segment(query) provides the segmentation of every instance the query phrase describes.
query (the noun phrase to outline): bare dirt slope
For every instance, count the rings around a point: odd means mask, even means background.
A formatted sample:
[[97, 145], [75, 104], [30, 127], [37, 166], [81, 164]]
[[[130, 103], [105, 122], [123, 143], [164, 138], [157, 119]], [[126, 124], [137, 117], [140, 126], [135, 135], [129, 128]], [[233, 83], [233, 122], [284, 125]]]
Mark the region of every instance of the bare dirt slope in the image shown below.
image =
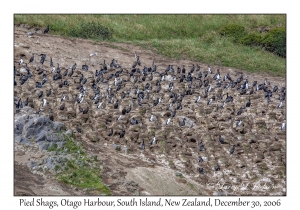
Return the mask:
[[[144, 66], [150, 67], [154, 59], [158, 73], [163, 73], [168, 65], [174, 65], [175, 75], [178, 67], [186, 66], [186, 76], [193, 64], [199, 65], [202, 75], [208, 68], [207, 64], [185, 60], [174, 60], [165, 58], [150, 50], [146, 50], [133, 45], [112, 43], [97, 43], [87, 40], [69, 38], [37, 33], [29, 35], [27, 33], [35, 29], [16, 25], [14, 44], [14, 63], [18, 73], [23, 74], [25, 64], [18, 65], [21, 56], [26, 64], [35, 52], [35, 60], [27, 66], [31, 69], [32, 77], [21, 86], [17, 76], [17, 84], [14, 88], [14, 96], [24, 101], [29, 97], [29, 103], [37, 112], [41, 106], [42, 98], [47, 99], [47, 105], [42, 108], [42, 114], [53, 117], [55, 121], [62, 121], [67, 128], [74, 131], [78, 140], [82, 141], [89, 154], [96, 154], [103, 163], [102, 175], [104, 183], [110, 187], [113, 195], [285, 195], [286, 179], [285, 169], [286, 133], [279, 128], [286, 119], [285, 102], [282, 109], [278, 109], [280, 89], [285, 86], [285, 78], [279, 78], [266, 75], [249, 73], [238, 69], [216, 66], [210, 66], [215, 74], [218, 68], [222, 77], [228, 73], [234, 81], [243, 73], [244, 79], [247, 74], [250, 87], [254, 81], [262, 84], [266, 77], [269, 83], [268, 88], [272, 90], [274, 85], [278, 85], [279, 91], [274, 93], [269, 104], [262, 89], [249, 96], [250, 88], [244, 96], [236, 88], [221, 88], [229, 81], [222, 81], [222, 87], [218, 89], [211, 73], [207, 76], [212, 88], [206, 99], [203, 85], [200, 89], [198, 80], [194, 80], [193, 87], [189, 88], [187, 82], [180, 83], [178, 74], [172, 91], [183, 97], [181, 109], [176, 109], [178, 102], [174, 103], [170, 110], [166, 109], [174, 98], [170, 98], [169, 84], [172, 73], [156, 87], [156, 81], [161, 79], [160, 74], [153, 74], [153, 80], [149, 79], [149, 73], [144, 82], [140, 73], [135, 72], [137, 83], [129, 75], [134, 60], [134, 51], [139, 55], [142, 65], [138, 67], [142, 70]], [[86, 195], [84, 190], [62, 185], [51, 176], [41, 177], [27, 169], [27, 161], [36, 153], [28, 150], [21, 152], [20, 147], [15, 146], [15, 195]], [[101, 68], [100, 64], [105, 60], [108, 65], [113, 58], [123, 67], [121, 88], [118, 92], [113, 79], [108, 80], [110, 75], [121, 69], [109, 69], [107, 74], [104, 74], [104, 81], [96, 83], [95, 72]], [[63, 76], [62, 80], [53, 81], [50, 64], [50, 56], [56, 68], [58, 63], [62, 73], [76, 62], [77, 68], [71, 77]], [[104, 96], [97, 105], [93, 99], [94, 93], [91, 87], [95, 82], [101, 93], [106, 94], [110, 85], [114, 93], [113, 99]], [[86, 90], [84, 101], [80, 104], [76, 101], [79, 92], [77, 88], [80, 83], [81, 73], [88, 80], [85, 84]], [[141, 107], [134, 92], [137, 86], [140, 91], [145, 90], [146, 83], [150, 84], [149, 96], [146, 91]], [[227, 103], [224, 109], [219, 109], [228, 94], [234, 97], [234, 101]], [[245, 105], [250, 96], [252, 105], [243, 111], [241, 115], [237, 115], [238, 110]], [[47, 74], [47, 82], [40, 88], [36, 88], [36, 82], [41, 82], [43, 73]], [[173, 110], [177, 110], [176, 116], [172, 118], [170, 125], [165, 125]], [[47, 54], [44, 65], [39, 64], [41, 54]], [[137, 119], [139, 123], [133, 126], [130, 122], [133, 117]], [[89, 66], [89, 71], [82, 71], [81, 66], [85, 64]], [[125, 115], [121, 114], [123, 108], [132, 110]], [[155, 144], [150, 146], [151, 139], [155, 136], [157, 140]], [[163, 99], [157, 106], [153, 105], [157, 98]], [[179, 126], [183, 119], [187, 118], [185, 127]], [[206, 104], [214, 95], [215, 99], [210, 106]], [[143, 139], [145, 143], [145, 151], [140, 150]], [[80, 110], [89, 107], [87, 114], [83, 114]], [[235, 145], [235, 151], [231, 156], [228, 152]], [[223, 145], [219, 141], [219, 135], [226, 141]], [[242, 126], [236, 126], [237, 120], [242, 120]], [[47, 98], [46, 93], [51, 89], [53, 93]], [[201, 98], [200, 103], [194, 103], [200, 94]], [[123, 138], [119, 138], [123, 129], [126, 133]], [[107, 136], [111, 128], [114, 132], [112, 136]], [[149, 118], [153, 113], [154, 121], [150, 123]], [[69, 85], [59, 85], [66, 80]], [[204, 144], [204, 150], [199, 149], [200, 144]], [[260, 186], [264, 185], [270, 186], [267, 190]], [[37, 97], [42, 89], [43, 97]], [[119, 107], [113, 107], [119, 99]], [[65, 110], [59, 110], [64, 102]], [[192, 89], [192, 95], [185, 92]], [[199, 156], [203, 158], [203, 162], [198, 161]], [[199, 173], [199, 168], [204, 170], [203, 174]], [[62, 104], [61, 99], [64, 94], [65, 98]], [[96, 107], [102, 102], [101, 109]], [[219, 166], [220, 170], [216, 170], [214, 166]], [[122, 99], [122, 92], [127, 94]], [[122, 115], [120, 121], [115, 120]], [[194, 72], [195, 78], [199, 72]], [[42, 74], [37, 73], [44, 69]]]

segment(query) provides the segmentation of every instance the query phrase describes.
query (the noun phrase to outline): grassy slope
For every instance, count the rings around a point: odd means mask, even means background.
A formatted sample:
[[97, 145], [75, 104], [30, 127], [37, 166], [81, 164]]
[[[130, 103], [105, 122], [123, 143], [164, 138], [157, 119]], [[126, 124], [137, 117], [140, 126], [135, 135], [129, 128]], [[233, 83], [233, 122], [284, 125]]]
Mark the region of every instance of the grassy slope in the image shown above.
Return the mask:
[[66, 36], [70, 36], [70, 30], [83, 22], [97, 22], [113, 30], [113, 39], [110, 41], [131, 43], [147, 47], [152, 47], [156, 48], [158, 53], [171, 58], [178, 58], [189, 59], [213, 65], [214, 64], [242, 69], [253, 72], [262, 72], [269, 73], [275, 76], [285, 76], [286, 68], [286, 60], [275, 55], [269, 52], [263, 51], [258, 47], [252, 47], [235, 44], [229, 39], [220, 36], [218, 32], [221, 27], [227, 24], [236, 24], [243, 25], [249, 31], [257, 31], [257, 27], [262, 26], [268, 26], [272, 28], [286, 25], [286, 15], [15, 15], [15, 24], [23, 23], [40, 27], [45, 27], [50, 24], [51, 33]]
[[70, 136], [64, 135], [66, 140], [65, 144], [62, 148], [58, 148], [56, 144], [52, 145], [52, 147], [48, 148], [48, 151], [66, 152], [72, 155], [71, 159], [67, 160], [63, 167], [56, 165], [55, 169], [57, 173], [58, 180], [66, 184], [76, 186], [87, 189], [97, 190], [101, 194], [111, 195], [110, 189], [102, 183], [101, 176], [101, 172], [99, 168], [99, 162], [96, 156], [92, 158], [87, 155], [83, 150], [81, 145], [78, 145], [74, 135]]

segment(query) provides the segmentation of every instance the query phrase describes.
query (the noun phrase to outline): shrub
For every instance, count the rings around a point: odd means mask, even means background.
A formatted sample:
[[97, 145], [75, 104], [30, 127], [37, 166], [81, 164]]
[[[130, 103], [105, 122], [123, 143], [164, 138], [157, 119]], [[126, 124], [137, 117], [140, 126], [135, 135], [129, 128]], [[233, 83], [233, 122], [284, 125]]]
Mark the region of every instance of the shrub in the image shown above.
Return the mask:
[[236, 41], [240, 39], [240, 38], [246, 34], [246, 31], [244, 27], [237, 24], [230, 24], [228, 25], [227, 25], [221, 28], [219, 32], [222, 36], [225, 36], [234, 38], [234, 41]]
[[262, 44], [265, 48], [265, 49], [274, 53], [280, 56], [285, 58], [286, 56], [286, 29], [282, 27], [279, 28], [271, 29], [269, 32], [265, 34], [262, 40]]
[[78, 25], [78, 26], [73, 28], [69, 31], [69, 35], [73, 37], [76, 37], [88, 39], [88, 38], [102, 40], [107, 40], [112, 38], [112, 30], [107, 28], [103, 26], [100, 23], [90, 22], [85, 23], [83, 22]]
[[251, 33], [243, 37], [239, 40], [239, 43], [246, 45], [250, 45], [257, 46], [262, 45], [261, 40], [262, 42], [262, 38], [260, 34], [256, 33]]

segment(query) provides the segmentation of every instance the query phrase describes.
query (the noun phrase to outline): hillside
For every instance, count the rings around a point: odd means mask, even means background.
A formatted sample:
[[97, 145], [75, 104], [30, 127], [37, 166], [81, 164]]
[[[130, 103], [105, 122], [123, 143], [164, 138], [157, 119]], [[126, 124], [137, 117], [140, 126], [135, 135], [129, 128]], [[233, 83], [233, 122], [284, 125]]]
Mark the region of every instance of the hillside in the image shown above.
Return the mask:
[[[17, 84], [14, 88], [15, 103], [20, 99], [24, 102], [28, 97], [28, 105], [37, 112], [41, 108], [40, 115], [48, 117], [54, 121], [62, 122], [67, 130], [71, 130], [89, 156], [96, 156], [100, 163], [102, 182], [111, 189], [111, 195], [286, 195], [286, 131], [281, 129], [282, 122], [286, 122], [286, 108], [284, 99], [282, 108], [277, 108], [285, 91], [281, 92], [282, 87], [286, 87], [285, 77], [276, 77], [260, 73], [250, 73], [239, 69], [207, 64], [188, 60], [170, 59], [157, 54], [153, 51], [129, 44], [94, 42], [94, 41], [44, 34], [25, 26], [15, 26], [14, 37], [14, 64], [18, 75], [15, 80]], [[28, 162], [22, 157], [38, 159], [35, 150], [20, 151], [21, 146], [15, 143], [15, 193], [22, 186], [20, 180], [26, 175], [40, 182], [32, 182], [38, 186], [53, 183], [59, 188], [59, 192], [33, 189], [25, 194], [52, 195], [77, 195], [102, 194], [96, 191], [79, 188], [73, 192], [74, 188], [57, 181], [54, 174], [42, 179], [32, 172], [32, 168], [27, 169]], [[257, 86], [253, 87], [253, 94], [250, 94], [253, 82], [257, 80], [257, 85], [264, 83], [267, 77], [267, 84], [263, 86], [272, 92], [269, 103], [264, 90], [256, 90]], [[34, 52], [34, 62], [28, 63], [32, 77], [20, 85], [20, 77], [28, 75], [24, 67], [29, 61]], [[228, 73], [234, 82], [243, 74], [242, 80], [233, 89], [229, 80], [222, 79]], [[136, 53], [142, 65], [130, 76]], [[105, 59], [108, 71], [95, 77], [95, 72], [100, 70]], [[236, 89], [246, 82], [246, 78], [250, 87], [243, 93]], [[60, 64], [62, 79], [52, 80]], [[69, 74], [75, 62], [77, 66], [72, 76], [62, 76], [67, 69]], [[108, 67], [114, 58], [122, 68]], [[218, 68], [220, 73], [220, 88], [214, 77]], [[42, 82], [44, 73], [47, 80], [40, 89], [35, 82]], [[221, 108], [227, 96], [233, 96], [233, 102], [226, 102], [224, 108]], [[96, 90], [100, 90], [99, 101], [93, 100]], [[195, 69], [191, 74], [192, 82], [188, 82], [188, 74], [194, 65]], [[41, 54], [46, 54], [44, 65], [40, 64]], [[50, 64], [50, 57], [55, 65], [55, 71], [53, 74]], [[168, 65], [173, 65], [175, 71], [165, 71]], [[187, 73], [177, 72], [177, 67], [182, 69], [184, 65]], [[276, 187], [266, 189], [254, 186], [265, 185]], [[152, 67], [153, 60], [157, 71], [153, 72], [147, 68]], [[198, 65], [203, 76], [199, 79], [199, 73], [196, 69]], [[141, 73], [145, 65], [147, 69], [147, 75]], [[23, 176], [19, 176], [19, 169], [26, 172]], [[156, 137], [156, 142], [151, 146], [152, 137]], [[180, 78], [183, 74], [187, 77], [180, 83]], [[245, 106], [250, 98], [251, 102], [250, 108]], [[84, 96], [82, 103], [79, 95], [81, 91]], [[89, 66], [87, 71], [82, 70], [83, 65]], [[274, 85], [278, 85], [278, 90], [273, 92]], [[47, 102], [45, 106], [41, 106], [44, 98]], [[122, 113], [123, 109], [130, 109], [130, 112]], [[79, 79], [83, 76], [86, 79], [85, 83]], [[225, 140], [222, 144], [219, 140], [220, 136]], [[234, 144], [235, 148], [233, 153], [229, 154]], [[213, 71], [204, 76], [209, 68]], [[50, 95], [46, 95], [50, 88], [52, 91]], [[19, 65], [21, 56], [24, 63]], [[143, 96], [135, 92], [137, 88]], [[137, 120], [137, 124], [132, 122], [133, 118]], [[114, 86], [115, 78], [119, 83]], [[143, 141], [146, 147], [142, 151]], [[200, 102], [195, 102], [200, 95]], [[236, 124], [241, 119], [241, 126]], [[44, 95], [38, 97], [42, 90]], [[199, 88], [201, 80], [204, 84]], [[208, 85], [204, 88], [206, 80]], [[150, 120], [152, 114], [154, 121]], [[166, 125], [169, 118], [170, 124]], [[175, 116], [171, 117], [175, 110]], [[185, 124], [181, 125], [185, 118]], [[125, 134], [121, 137], [123, 130]]]

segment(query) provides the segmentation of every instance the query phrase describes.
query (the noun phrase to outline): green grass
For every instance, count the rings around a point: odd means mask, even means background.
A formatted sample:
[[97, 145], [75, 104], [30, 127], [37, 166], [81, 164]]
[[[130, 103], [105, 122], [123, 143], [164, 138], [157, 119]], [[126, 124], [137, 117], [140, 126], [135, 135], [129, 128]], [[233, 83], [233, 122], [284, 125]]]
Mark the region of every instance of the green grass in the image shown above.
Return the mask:
[[[254, 33], [258, 33], [258, 27], [267, 26], [271, 29], [286, 26], [286, 15], [14, 15], [15, 24], [27, 24], [36, 27], [44, 28], [50, 24], [50, 33], [58, 35], [78, 37], [83, 33], [78, 26], [90, 26], [94, 29], [81, 36], [86, 36], [97, 41], [108, 40], [111, 42], [117, 42], [130, 43], [154, 50], [164, 56], [177, 59], [188, 59], [197, 62], [202, 62], [211, 65], [219, 65], [246, 70], [252, 72], [257, 72], [268, 73], [275, 76], [285, 76], [286, 68], [286, 61], [285, 59], [267, 51], [263, 51], [262, 47], [254, 46], [248, 46], [234, 42], [233, 37], [221, 36], [220, 30], [227, 25], [234, 24], [243, 26], [246, 34]], [[111, 32], [111, 37], [104, 38], [95, 34], [102, 32]]]
[[97, 158], [97, 156], [89, 157], [78, 142], [75, 141], [75, 135], [69, 136], [63, 134], [65, 138], [65, 144], [62, 148], [58, 148], [56, 144], [54, 144], [48, 148], [48, 151], [56, 151], [60, 152], [64, 151], [73, 156], [69, 159], [63, 167], [56, 165], [55, 170], [57, 174], [58, 180], [66, 184], [76, 186], [82, 188], [93, 190], [98, 190], [100, 194], [101, 192], [107, 195], [111, 195], [110, 189], [102, 183], [101, 178], [101, 172], [98, 165], [99, 161]]

